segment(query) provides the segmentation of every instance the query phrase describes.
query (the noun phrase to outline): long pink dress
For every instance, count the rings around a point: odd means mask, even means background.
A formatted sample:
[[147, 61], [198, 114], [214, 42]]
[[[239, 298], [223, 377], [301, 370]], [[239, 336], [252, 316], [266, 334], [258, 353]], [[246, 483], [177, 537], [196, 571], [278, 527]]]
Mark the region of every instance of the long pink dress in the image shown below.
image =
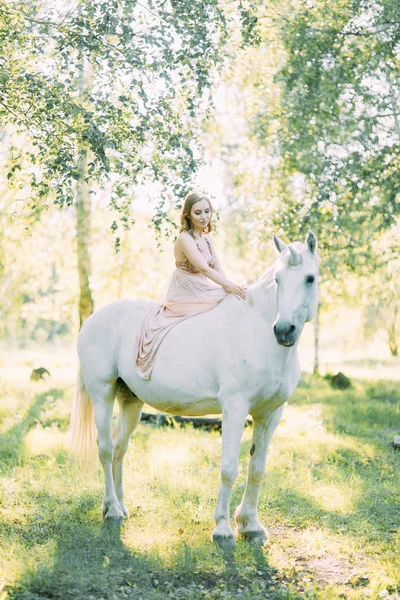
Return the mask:
[[[212, 309], [229, 293], [196, 270], [187, 258], [182, 262], [176, 262], [176, 268], [170, 278], [165, 296], [160, 305], [153, 307], [146, 315], [138, 335], [136, 363], [138, 374], [145, 379], [149, 379], [152, 371], [157, 350], [167, 333], [180, 322], [195, 315]], [[209, 239], [205, 236], [207, 251], [195, 240], [198, 249], [211, 268], [215, 268], [216, 259]]]

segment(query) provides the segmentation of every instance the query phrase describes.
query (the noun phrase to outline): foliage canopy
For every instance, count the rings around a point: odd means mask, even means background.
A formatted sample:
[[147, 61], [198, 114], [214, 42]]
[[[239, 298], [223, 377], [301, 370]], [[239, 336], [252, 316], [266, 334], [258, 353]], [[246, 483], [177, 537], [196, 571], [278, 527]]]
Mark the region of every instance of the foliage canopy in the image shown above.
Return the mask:
[[360, 269], [369, 268], [371, 259], [378, 259], [371, 250], [371, 243], [383, 231], [394, 225], [400, 213], [400, 186], [398, 176], [400, 165], [400, 122], [399, 117], [400, 79], [400, 13], [398, 3], [392, 0], [380, 0], [376, 2], [342, 0], [338, 2], [294, 2], [294, 14], [281, 22], [281, 35], [286, 54], [285, 64], [276, 77], [282, 89], [281, 126], [279, 137], [279, 150], [284, 168], [293, 173], [301, 174], [304, 179], [304, 189], [299, 202], [294, 202], [288, 213], [289, 220], [301, 228], [314, 227], [327, 247], [338, 241], [344, 253], [340, 258], [348, 267]]
[[[111, 205], [120, 212], [120, 219], [128, 227], [130, 219], [129, 206], [135, 187], [148, 180], [159, 182], [161, 191], [167, 188], [175, 196], [181, 197], [196, 167], [196, 139], [201, 119], [209, 103], [208, 89], [212, 81], [212, 70], [221, 58], [221, 50], [228, 36], [227, 16], [216, 0], [205, 2], [198, 0], [81, 0], [67, 9], [42, 0], [18, 0], [12, 3], [0, 0], [0, 122], [23, 134], [23, 143], [19, 140], [9, 148], [10, 164], [6, 177], [20, 186], [28, 185], [32, 204], [44, 204], [48, 198], [61, 205], [69, 205], [73, 202], [75, 182], [79, 179], [79, 154], [90, 152], [87, 179], [100, 185], [110, 184]], [[243, 29], [243, 39], [251, 39], [252, 26], [248, 11], [243, 9], [239, 16]], [[84, 72], [90, 70], [91, 83], [83, 94], [79, 85]], [[156, 227], [166, 215], [162, 198], [155, 221]]]

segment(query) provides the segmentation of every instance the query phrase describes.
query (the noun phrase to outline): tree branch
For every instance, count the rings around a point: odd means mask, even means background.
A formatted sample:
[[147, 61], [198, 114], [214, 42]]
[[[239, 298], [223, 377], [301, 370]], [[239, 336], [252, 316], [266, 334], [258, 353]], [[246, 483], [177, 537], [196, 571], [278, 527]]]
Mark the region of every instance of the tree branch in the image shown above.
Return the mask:
[[18, 123], [22, 123], [25, 126], [32, 136], [34, 136], [34, 133], [30, 128], [23, 118], [11, 110], [9, 106], [2, 101], [0, 99], [0, 105], [1, 105], [16, 119]]

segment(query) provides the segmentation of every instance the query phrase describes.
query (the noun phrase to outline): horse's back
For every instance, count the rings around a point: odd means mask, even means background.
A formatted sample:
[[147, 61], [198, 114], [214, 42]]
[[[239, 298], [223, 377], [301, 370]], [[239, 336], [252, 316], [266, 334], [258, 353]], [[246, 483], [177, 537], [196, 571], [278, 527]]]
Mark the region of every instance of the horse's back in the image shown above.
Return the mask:
[[132, 340], [132, 348], [135, 343], [138, 330], [146, 314], [156, 303], [146, 299], [126, 299], [113, 302], [103, 307], [91, 315], [84, 323], [78, 337], [77, 349], [83, 372], [92, 369], [96, 371], [101, 370], [109, 377], [117, 374], [117, 359], [119, 346], [121, 338], [126, 335]]
[[96, 311], [85, 321], [80, 332], [80, 336], [90, 329], [92, 333], [99, 330], [110, 322], [111, 318], [113, 322], [113, 327], [117, 326], [118, 322], [128, 319], [136, 321], [137, 319], [142, 318], [144, 314], [154, 306], [157, 302], [147, 299], [140, 298], [138, 299], [128, 299], [118, 300], [110, 303]]

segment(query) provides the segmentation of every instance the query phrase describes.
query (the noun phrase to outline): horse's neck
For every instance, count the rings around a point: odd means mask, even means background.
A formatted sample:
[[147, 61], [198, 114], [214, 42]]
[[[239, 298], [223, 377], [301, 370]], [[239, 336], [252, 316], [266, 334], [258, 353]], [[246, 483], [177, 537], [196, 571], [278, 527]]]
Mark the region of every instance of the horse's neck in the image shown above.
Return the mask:
[[255, 307], [264, 317], [271, 321], [275, 320], [277, 312], [276, 297], [275, 274], [275, 267], [273, 264], [256, 282], [249, 287], [249, 298], [251, 305]]

